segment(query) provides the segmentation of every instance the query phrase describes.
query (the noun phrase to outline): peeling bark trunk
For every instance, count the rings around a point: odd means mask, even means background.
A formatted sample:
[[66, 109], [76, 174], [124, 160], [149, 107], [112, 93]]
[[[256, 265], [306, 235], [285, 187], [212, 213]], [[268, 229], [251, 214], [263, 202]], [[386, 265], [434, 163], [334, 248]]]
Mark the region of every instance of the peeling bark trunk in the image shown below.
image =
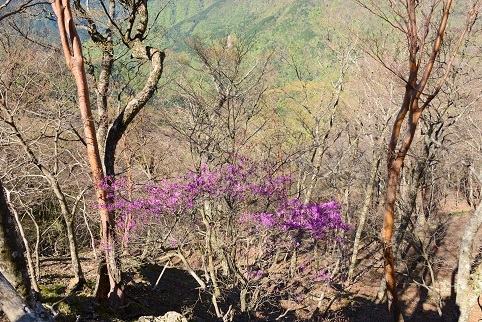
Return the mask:
[[[107, 269], [109, 284], [109, 291], [107, 295], [103, 294], [97, 294], [99, 300], [108, 299], [112, 307], [121, 307], [124, 303], [124, 288], [121, 277], [122, 275], [117, 261], [115, 249], [114, 220], [107, 207], [108, 202], [105, 191], [102, 186], [104, 175], [103, 169], [101, 164], [95, 127], [91, 110], [89, 95], [80, 39], [77, 33], [72, 17], [69, 0], [57, 0], [51, 4], [58, 19], [59, 32], [66, 62], [74, 77], [78, 93], [79, 108], [81, 113], [84, 130], [84, 134], [89, 162], [91, 167], [101, 221], [102, 245], [105, 255], [105, 264]], [[99, 274], [100, 278], [105, 274]]]
[[396, 151], [401, 126], [406, 115], [410, 107], [410, 102], [416, 105], [413, 109], [418, 111], [418, 101], [412, 101], [412, 98], [415, 79], [412, 79], [412, 84], [407, 84], [404, 102], [392, 130], [392, 137], [388, 149], [387, 172], [387, 180], [382, 234], [385, 274], [386, 286], [387, 284], [389, 310], [392, 314], [393, 321], [403, 321], [403, 318], [396, 288], [395, 262], [392, 247], [392, 238], [394, 226], [394, 212], [399, 176], [406, 155], [413, 139], [418, 121], [421, 111], [416, 113], [411, 112], [409, 118], [411, 122], [405, 136], [403, 144], [398, 153]]
[[[383, 223], [382, 236], [386, 285], [387, 285], [389, 310], [394, 321], [403, 321], [396, 285], [395, 262], [392, 247], [392, 239], [394, 227], [394, 210], [397, 197], [397, 190], [400, 172], [415, 135], [420, 116], [424, 110], [438, 94], [450, 71], [453, 61], [468, 28], [468, 24], [462, 33], [450, 59], [444, 66], [444, 73], [431, 93], [427, 95], [419, 106], [422, 94], [428, 82], [441, 46], [448, 20], [452, 1], [448, 0], [444, 5], [441, 19], [437, 26], [436, 36], [432, 43], [432, 49], [428, 51], [427, 61], [423, 67], [421, 55], [426, 54], [424, 47], [431, 21], [427, 19], [425, 27], [426, 33], [422, 37], [418, 34], [420, 26], [417, 25], [417, 0], [407, 1], [405, 21], [409, 55], [408, 59], [409, 73], [402, 105], [393, 126], [387, 156], [387, 171], [385, 204], [383, 216]], [[400, 140], [400, 134], [403, 122], [407, 121], [407, 129]], [[474, 13], [470, 12], [469, 17]]]
[[[100, 149], [105, 173], [109, 179], [108, 185], [115, 179], [115, 156], [117, 145], [129, 125], [150, 99], [156, 89], [163, 70], [163, 62], [165, 55], [161, 50], [143, 44], [146, 36], [148, 20], [147, 0], [142, 0], [122, 5], [124, 9], [128, 11], [131, 18], [125, 24], [126, 29], [121, 30], [116, 23], [116, 5], [114, 0], [109, 0], [109, 8], [102, 5], [106, 15], [108, 27], [103, 35], [98, 28], [88, 6], [84, 8], [79, 0], [73, 1], [75, 7], [85, 19], [88, 25], [87, 29], [92, 40], [102, 52], [102, 64], [96, 86], [97, 102], [99, 121], [99, 128], [98, 137], [100, 141]], [[110, 121], [107, 97], [109, 89], [114, 59], [113, 39], [114, 31], [119, 35], [125, 46], [129, 48], [132, 58], [149, 61], [151, 65], [149, 74], [142, 90], [123, 107], [111, 126], [107, 127]], [[123, 297], [123, 281], [116, 251], [114, 224], [114, 214], [106, 212], [100, 216], [103, 235], [102, 242], [106, 250], [104, 254], [105, 263], [100, 263], [99, 272], [103, 272], [106, 264], [108, 274], [99, 274], [96, 289], [96, 297], [100, 299], [107, 298], [103, 290], [110, 289], [108, 297], [115, 293], [118, 300]], [[68, 1], [61, 0], [68, 6]]]

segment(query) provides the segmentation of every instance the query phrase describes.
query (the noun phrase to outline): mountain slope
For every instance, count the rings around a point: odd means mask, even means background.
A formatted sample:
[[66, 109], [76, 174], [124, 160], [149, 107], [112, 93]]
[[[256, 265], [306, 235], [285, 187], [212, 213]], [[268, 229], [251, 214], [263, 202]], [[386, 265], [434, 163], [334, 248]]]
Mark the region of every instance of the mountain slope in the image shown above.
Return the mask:
[[[346, 37], [346, 30], [340, 29], [340, 22], [351, 20], [353, 22], [355, 16], [359, 16], [360, 8], [351, 1], [329, 0], [188, 0], [177, 0], [169, 3], [160, 14], [156, 24], [157, 34], [165, 34], [162, 42], [164, 47], [179, 50], [185, 49], [185, 40], [194, 36], [198, 36], [203, 39], [217, 39], [233, 35], [240, 38], [256, 37], [263, 48], [274, 46], [292, 47], [321, 46], [326, 40], [330, 41], [337, 37]], [[157, 12], [162, 4], [153, 2], [151, 12]]]

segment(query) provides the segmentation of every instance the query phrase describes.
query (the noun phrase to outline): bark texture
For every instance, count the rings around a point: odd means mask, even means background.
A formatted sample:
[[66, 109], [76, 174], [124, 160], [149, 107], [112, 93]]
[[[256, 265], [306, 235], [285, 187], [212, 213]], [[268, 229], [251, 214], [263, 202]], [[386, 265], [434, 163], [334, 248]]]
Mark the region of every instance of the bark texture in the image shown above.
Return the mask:
[[7, 278], [22, 297], [27, 298], [30, 293], [30, 282], [22, 245], [15, 226], [13, 217], [12, 217], [5, 198], [2, 182], [0, 180], [0, 214], [1, 218], [0, 225], [0, 271]]
[[[473, 253], [473, 247], [476, 235], [482, 225], [482, 204], [479, 204], [475, 211], [466, 224], [460, 248], [459, 256], [456, 291], [456, 303], [458, 306], [460, 311], [459, 322], [465, 322], [469, 320], [471, 310], [481, 293], [482, 287], [482, 265], [479, 261], [478, 266], [473, 267], [474, 258]], [[478, 174], [472, 166], [469, 164], [467, 165], [481, 184], [482, 182], [482, 176]]]
[[[408, 61], [409, 71], [403, 101], [393, 126], [387, 156], [387, 171], [385, 203], [383, 217], [382, 237], [386, 284], [387, 286], [389, 310], [394, 321], [403, 321], [402, 314], [397, 292], [395, 265], [392, 243], [392, 239], [394, 228], [394, 212], [400, 173], [405, 159], [415, 135], [420, 116], [438, 94], [450, 71], [453, 61], [468, 27], [463, 31], [455, 48], [452, 55], [443, 67], [443, 73], [429, 94], [424, 93], [430, 78], [441, 47], [450, 12], [452, 1], [448, 0], [443, 3], [443, 9], [441, 19], [436, 25], [435, 37], [433, 41], [427, 38], [430, 29], [435, 23], [432, 18], [432, 14], [435, 10], [438, 2], [434, 2], [431, 6], [431, 15], [426, 17], [420, 26], [417, 20], [418, 0], [409, 0], [405, 8], [407, 13], [402, 16], [399, 12], [395, 12], [403, 19], [403, 24], [400, 24], [401, 29], [406, 33], [409, 57]], [[406, 123], [405, 133], [401, 135], [402, 125]], [[432, 48], [424, 48], [431, 44]], [[421, 29], [424, 34], [419, 34]], [[425, 54], [429, 55], [424, 59]]]
[[94, 122], [90, 105], [90, 101], [80, 39], [77, 33], [72, 17], [69, 0], [57, 0], [51, 4], [58, 20], [59, 33], [66, 62], [74, 77], [77, 87], [79, 106], [83, 122], [84, 134], [89, 162], [91, 167], [101, 221], [102, 241], [101, 247], [103, 247], [109, 283], [109, 290], [108, 294], [99, 299], [108, 299], [112, 307], [121, 307], [124, 303], [124, 289], [122, 281], [120, 268], [116, 258], [115, 245], [115, 238], [113, 226], [114, 221], [112, 215], [108, 210], [107, 206], [108, 202], [105, 191], [102, 184], [104, 179], [104, 174], [100, 159], [100, 156]]
[[34, 309], [30, 308], [18, 294], [13, 287], [0, 271], [0, 308], [11, 322], [53, 322], [54, 320], [52, 316], [42, 307], [40, 303], [37, 303]]
[[[122, 24], [118, 24], [115, 0], [109, 0], [107, 5], [101, 2], [108, 27], [104, 30], [98, 29], [95, 22], [98, 13], [90, 10], [88, 5], [84, 6], [80, 0], [73, 0], [75, 8], [85, 20], [87, 24], [87, 30], [92, 40], [102, 52], [102, 61], [96, 81], [97, 108], [99, 119], [99, 126], [97, 135], [105, 173], [108, 178], [107, 185], [115, 181], [115, 161], [117, 144], [124, 134], [128, 126], [151, 98], [156, 89], [163, 70], [163, 62], [165, 55], [160, 49], [146, 45], [144, 41], [146, 37], [148, 22], [148, 0], [143, 0], [132, 2], [122, 2], [122, 8], [129, 13], [129, 19]], [[114, 37], [118, 35], [123, 44], [128, 48], [133, 59], [144, 60], [150, 64], [150, 70], [143, 88], [122, 107], [119, 94], [116, 108], [121, 111], [114, 114], [112, 107], [110, 110], [108, 97], [110, 90], [112, 71], [115, 60], [114, 51]], [[103, 272], [107, 267], [108, 275], [102, 274], [98, 276], [96, 291], [96, 297], [100, 299], [106, 298], [105, 290], [109, 289], [106, 284], [110, 284], [110, 294], [117, 293], [118, 300], [123, 297], [122, 274], [119, 266], [113, 226], [114, 222], [113, 213], [102, 217], [103, 244], [107, 251], [104, 253], [106, 267], [103, 267], [104, 263], [100, 263], [99, 272]]]

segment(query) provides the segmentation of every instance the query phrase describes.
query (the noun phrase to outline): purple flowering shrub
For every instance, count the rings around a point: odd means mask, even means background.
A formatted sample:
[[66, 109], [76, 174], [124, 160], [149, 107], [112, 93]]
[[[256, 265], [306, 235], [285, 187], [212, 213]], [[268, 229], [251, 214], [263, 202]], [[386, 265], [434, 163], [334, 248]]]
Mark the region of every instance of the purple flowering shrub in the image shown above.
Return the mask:
[[[300, 294], [299, 285], [305, 283], [311, 285], [330, 282], [330, 277], [311, 260], [305, 261], [301, 266], [297, 262], [297, 256], [310, 251], [314, 243], [342, 241], [340, 232], [349, 229], [341, 219], [340, 205], [334, 201], [324, 203], [304, 204], [298, 199], [291, 197], [289, 193], [293, 181], [290, 176], [277, 173], [270, 164], [255, 163], [241, 157], [236, 164], [229, 164], [216, 168], [204, 165], [182, 177], [139, 187], [130, 186], [120, 179], [111, 186], [111, 210], [117, 212], [119, 231], [124, 233], [124, 240], [140, 232], [147, 226], [158, 225], [156, 240], [161, 241], [161, 249], [188, 248], [200, 250], [206, 262], [214, 262], [222, 268], [221, 272], [211, 271], [210, 279], [216, 286], [214, 292], [218, 294], [231, 293], [238, 289], [241, 304], [241, 311], [254, 310], [267, 301], [289, 297], [299, 300], [306, 294]], [[291, 265], [283, 265], [283, 258], [291, 258]]]
[[339, 229], [348, 230], [348, 226], [341, 220], [340, 210], [340, 206], [337, 202], [333, 201], [317, 204], [303, 204], [298, 198], [282, 200], [271, 212], [265, 212], [250, 214], [244, 213], [240, 221], [249, 225], [254, 225], [255, 229], [268, 229], [273, 230], [275, 229], [292, 232], [296, 235], [304, 235], [308, 234], [315, 239], [322, 239], [326, 237], [333, 237], [334, 233]]

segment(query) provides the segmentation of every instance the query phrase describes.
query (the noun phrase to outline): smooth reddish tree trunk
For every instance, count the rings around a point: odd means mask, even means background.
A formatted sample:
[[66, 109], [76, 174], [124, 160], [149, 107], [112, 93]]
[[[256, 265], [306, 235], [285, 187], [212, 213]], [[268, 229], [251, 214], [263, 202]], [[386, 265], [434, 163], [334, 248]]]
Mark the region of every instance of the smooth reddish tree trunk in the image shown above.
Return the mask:
[[[101, 218], [102, 246], [105, 253], [105, 264], [107, 271], [109, 282], [109, 291], [107, 297], [113, 307], [119, 307], [123, 305], [124, 301], [124, 294], [121, 273], [116, 258], [115, 245], [114, 222], [112, 214], [108, 210], [108, 201], [106, 192], [103, 188], [104, 175], [101, 162], [93, 117], [91, 112], [89, 95], [80, 39], [77, 33], [72, 17], [69, 0], [55, 0], [52, 4], [53, 9], [58, 19], [58, 24], [60, 36], [66, 62], [75, 79], [78, 93], [79, 106], [82, 117], [87, 153], [93, 176], [93, 182], [95, 187], [99, 213]], [[104, 270], [100, 270], [98, 274], [103, 274]], [[103, 276], [99, 279], [103, 281]]]
[[[396, 287], [395, 261], [392, 248], [392, 239], [394, 227], [394, 213], [399, 177], [405, 159], [415, 135], [419, 119], [424, 110], [438, 94], [450, 71], [453, 61], [468, 28], [470, 19], [467, 20], [466, 28], [462, 33], [450, 59], [443, 67], [445, 71], [432, 91], [421, 102], [421, 97], [430, 78], [434, 64], [439, 53], [453, 0], [447, 0], [443, 5], [443, 11], [441, 19], [437, 27], [436, 36], [432, 43], [432, 49], [428, 51], [426, 63], [420, 57], [426, 53], [422, 47], [429, 44], [427, 37], [428, 31], [433, 25], [429, 17], [422, 29], [417, 25], [416, 12], [419, 3], [415, 0], [411, 0], [407, 2], [404, 28], [408, 42], [409, 62], [409, 72], [403, 102], [392, 129], [392, 134], [387, 153], [387, 173], [385, 203], [383, 217], [382, 237], [386, 283], [389, 301], [389, 310], [394, 321], [403, 321], [402, 314]], [[400, 137], [403, 122], [408, 123], [404, 134]], [[418, 35], [421, 29], [427, 32], [423, 35]], [[474, 14], [470, 11], [469, 18]], [[434, 3], [432, 10], [438, 3]]]

